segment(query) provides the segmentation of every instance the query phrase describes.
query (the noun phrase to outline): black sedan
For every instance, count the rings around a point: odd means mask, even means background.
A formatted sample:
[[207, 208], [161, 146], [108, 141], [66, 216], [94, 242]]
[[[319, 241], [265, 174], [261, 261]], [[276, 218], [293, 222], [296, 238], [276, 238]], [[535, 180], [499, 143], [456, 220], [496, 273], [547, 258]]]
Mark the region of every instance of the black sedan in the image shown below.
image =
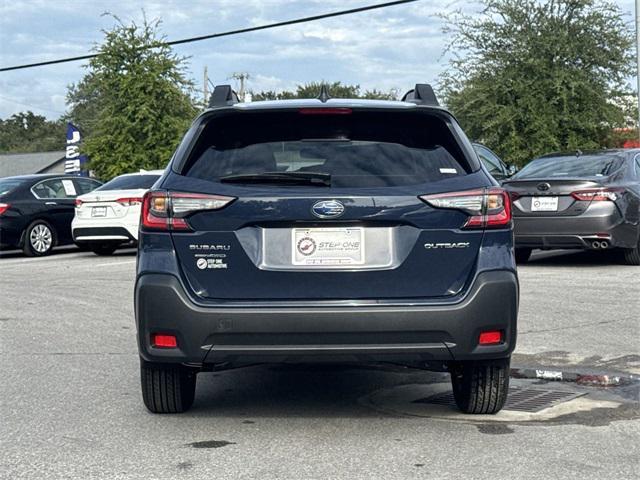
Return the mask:
[[550, 249], [575, 249], [604, 250], [613, 248], [621, 250], [625, 263], [632, 265], [640, 265], [640, 149], [607, 150], [548, 155], [532, 161], [503, 185], [510, 192], [513, 203], [513, 211], [516, 258], [519, 262], [527, 262], [533, 248]]
[[74, 216], [75, 200], [77, 196], [91, 191], [102, 184], [98, 181], [87, 178], [64, 175], [43, 174], [0, 178], [0, 248], [21, 248], [27, 256], [39, 256], [49, 254], [54, 246], [72, 243], [71, 230], [71, 222]]

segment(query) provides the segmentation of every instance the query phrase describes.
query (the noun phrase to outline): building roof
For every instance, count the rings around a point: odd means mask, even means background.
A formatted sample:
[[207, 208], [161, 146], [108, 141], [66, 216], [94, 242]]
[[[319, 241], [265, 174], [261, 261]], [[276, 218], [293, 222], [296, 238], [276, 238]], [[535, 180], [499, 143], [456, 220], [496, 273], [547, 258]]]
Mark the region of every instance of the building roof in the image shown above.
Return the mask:
[[4, 177], [40, 173], [65, 158], [65, 150], [60, 151], [45, 152], [16, 154], [4, 154], [0, 155], [0, 177]]

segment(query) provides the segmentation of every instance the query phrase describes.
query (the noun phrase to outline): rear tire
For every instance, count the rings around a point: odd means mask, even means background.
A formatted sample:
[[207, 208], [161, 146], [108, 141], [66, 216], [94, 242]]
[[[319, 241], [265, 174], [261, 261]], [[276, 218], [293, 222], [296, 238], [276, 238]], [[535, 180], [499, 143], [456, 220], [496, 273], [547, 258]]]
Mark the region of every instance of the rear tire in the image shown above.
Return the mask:
[[631, 249], [623, 249], [623, 257], [625, 265], [640, 266], [640, 238], [635, 248]]
[[89, 245], [89, 249], [95, 254], [101, 256], [107, 256], [111, 255], [115, 252], [119, 245], [110, 243], [93, 243]]
[[500, 411], [506, 402], [509, 386], [510, 359], [502, 360], [470, 362], [461, 362], [452, 368], [451, 375], [454, 397], [458, 407], [463, 413], [474, 414], [494, 414]]
[[141, 382], [143, 401], [146, 407], [150, 412], [162, 414], [167, 413], [181, 413], [187, 411], [192, 405], [195, 397], [196, 379], [196, 370], [180, 365], [147, 362], [141, 359]]
[[523, 264], [528, 262], [532, 253], [532, 249], [530, 248], [516, 248], [515, 251], [515, 255], [516, 263], [519, 264]]
[[47, 222], [43, 220], [36, 220], [29, 225], [25, 231], [23, 243], [23, 251], [26, 256], [42, 256], [49, 255], [57, 241], [57, 236], [54, 228]]

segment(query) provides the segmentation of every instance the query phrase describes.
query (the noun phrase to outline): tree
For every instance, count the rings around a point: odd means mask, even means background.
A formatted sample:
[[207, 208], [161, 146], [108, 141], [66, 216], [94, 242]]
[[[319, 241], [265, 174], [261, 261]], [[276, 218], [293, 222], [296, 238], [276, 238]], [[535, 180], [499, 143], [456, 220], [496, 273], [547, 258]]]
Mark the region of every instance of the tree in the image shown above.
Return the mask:
[[0, 119], [0, 152], [7, 153], [19, 153], [41, 152], [59, 150], [64, 150], [66, 143], [66, 124], [61, 120], [49, 121], [43, 116], [37, 115], [30, 111], [15, 114], [5, 120]]
[[627, 126], [630, 119], [625, 114], [625, 95], [629, 94], [626, 78], [632, 73], [633, 37], [617, 6], [607, 1], [585, 0], [484, 0], [484, 8], [478, 16], [471, 16], [457, 12], [447, 18], [445, 33], [452, 34], [451, 51], [457, 50], [448, 70], [440, 78], [446, 104], [458, 118], [471, 137], [486, 143], [509, 161], [522, 165], [535, 156], [554, 151], [605, 147], [611, 142], [613, 129]]
[[191, 95], [193, 86], [184, 73], [185, 58], [176, 56], [158, 35], [159, 21], [126, 25], [116, 18], [118, 24], [110, 31], [105, 31], [104, 43], [97, 48], [98, 56], [90, 60], [87, 74], [80, 83], [69, 87], [68, 100], [73, 106], [68, 117], [84, 131], [85, 139], [82, 149], [90, 157], [90, 166], [100, 178], [107, 179], [120, 174], [137, 170], [164, 168], [196, 112]]
[[[393, 90], [386, 92], [375, 89], [362, 92], [359, 85], [344, 85], [339, 81], [327, 84], [326, 85], [331, 97], [338, 98], [359, 98], [389, 100], [395, 100], [398, 93]], [[284, 91], [280, 92], [272, 91], [263, 91], [251, 94], [254, 101], [265, 100], [277, 100], [303, 98], [314, 98], [319, 95], [323, 82], [311, 82], [302, 85], [298, 85], [295, 91]]]

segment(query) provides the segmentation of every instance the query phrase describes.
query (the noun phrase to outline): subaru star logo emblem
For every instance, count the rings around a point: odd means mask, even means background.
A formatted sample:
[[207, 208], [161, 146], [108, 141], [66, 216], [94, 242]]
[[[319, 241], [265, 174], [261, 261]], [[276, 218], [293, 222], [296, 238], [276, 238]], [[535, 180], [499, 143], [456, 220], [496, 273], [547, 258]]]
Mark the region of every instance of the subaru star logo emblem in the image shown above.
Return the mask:
[[551, 187], [549, 183], [544, 182], [537, 185], [537, 189], [541, 191], [548, 191], [550, 188]]
[[344, 205], [340, 201], [334, 200], [325, 200], [315, 203], [312, 207], [312, 213], [316, 216], [320, 218], [335, 218], [341, 216], [344, 212]]

